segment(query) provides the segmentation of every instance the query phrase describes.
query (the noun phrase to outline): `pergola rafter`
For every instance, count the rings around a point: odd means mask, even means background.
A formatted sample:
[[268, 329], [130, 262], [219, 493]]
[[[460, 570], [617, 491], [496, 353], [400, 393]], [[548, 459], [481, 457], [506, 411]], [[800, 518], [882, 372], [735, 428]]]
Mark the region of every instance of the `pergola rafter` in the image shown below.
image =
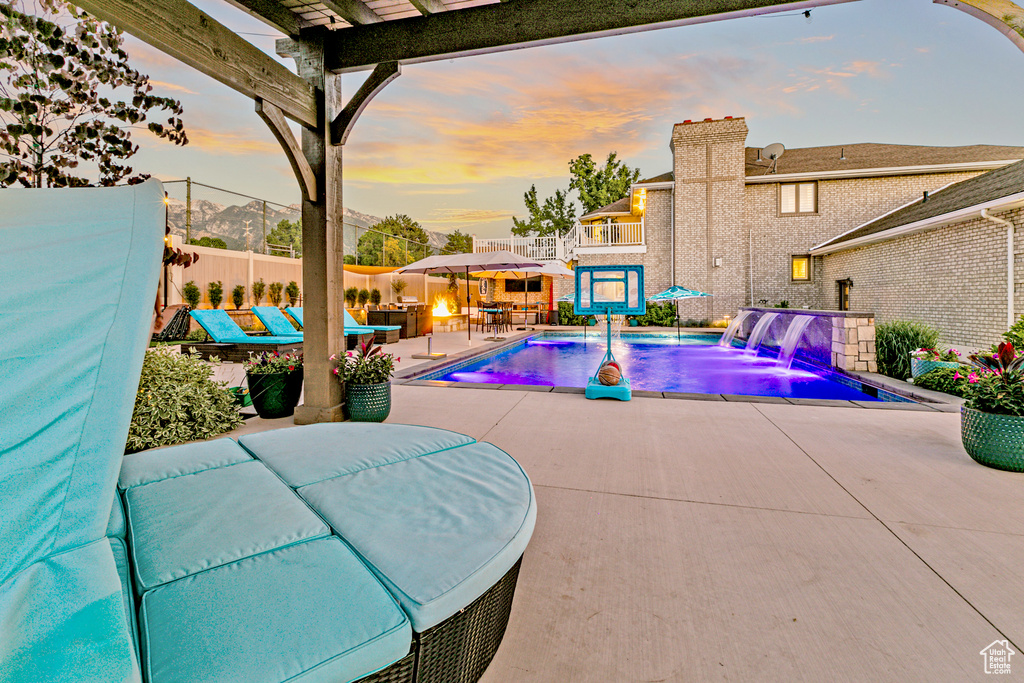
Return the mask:
[[[253, 99], [256, 109], [283, 147], [302, 190], [305, 316], [305, 404], [294, 413], [297, 424], [341, 419], [341, 389], [331, 373], [330, 353], [344, 348], [343, 308], [342, 145], [369, 100], [400, 73], [400, 65], [760, 14], [807, 9], [857, 0], [468, 0], [400, 0], [408, 6], [388, 5], [386, 12], [373, 0], [225, 0], [283, 33], [276, 51], [295, 60], [296, 74], [184, 0], [74, 0], [76, 5]], [[933, 0], [965, 11], [998, 28], [1024, 51], [1024, 10], [1012, 0]], [[339, 73], [370, 69], [374, 71], [347, 105], [342, 105]], [[302, 124], [301, 142], [295, 138], [284, 117]]]

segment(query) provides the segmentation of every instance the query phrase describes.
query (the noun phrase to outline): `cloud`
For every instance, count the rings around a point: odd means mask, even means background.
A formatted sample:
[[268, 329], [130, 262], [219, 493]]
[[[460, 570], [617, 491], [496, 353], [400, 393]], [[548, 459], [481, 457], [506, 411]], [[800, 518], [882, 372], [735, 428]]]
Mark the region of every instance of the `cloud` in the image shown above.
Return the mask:
[[242, 130], [233, 131], [215, 130], [192, 126], [186, 126], [186, 133], [189, 139], [189, 147], [205, 152], [219, 155], [282, 154], [281, 149], [275, 141], [255, 136], [250, 131]]
[[516, 213], [512, 210], [472, 209], [449, 208], [447, 209], [436, 209], [430, 215], [439, 217], [420, 221], [429, 224], [470, 224], [494, 222], [504, 220], [508, 220]]
[[794, 81], [778, 88], [782, 92], [788, 94], [813, 92], [823, 88], [843, 97], [853, 97], [851, 82], [862, 75], [872, 79], [886, 79], [890, 75], [884, 68], [899, 66], [895, 64], [884, 65], [878, 61], [857, 60], [845, 63], [842, 67], [833, 67], [815, 68], [805, 67], [798, 71], [791, 71], [788, 77]]
[[[565, 178], [569, 159], [587, 152], [600, 158], [615, 150], [624, 161], [666, 145], [666, 130], [684, 104], [686, 111], [708, 116], [737, 112], [742, 106], [723, 93], [753, 76], [763, 67], [756, 63], [729, 56], [654, 56], [640, 69], [611, 59], [560, 57], [558, 70], [550, 68], [549, 59], [540, 50], [524, 60], [480, 60], [455, 67], [445, 63], [428, 73], [411, 69], [403, 90], [383, 91], [367, 109], [345, 151], [346, 183], [384, 183], [406, 185], [475, 184], [510, 178], [523, 179]], [[786, 109], [767, 101], [766, 108]]]
[[164, 89], [186, 94], [197, 95], [198, 93], [183, 86], [176, 84], [158, 80], [150, 79], [149, 83], [154, 86], [157, 90]]

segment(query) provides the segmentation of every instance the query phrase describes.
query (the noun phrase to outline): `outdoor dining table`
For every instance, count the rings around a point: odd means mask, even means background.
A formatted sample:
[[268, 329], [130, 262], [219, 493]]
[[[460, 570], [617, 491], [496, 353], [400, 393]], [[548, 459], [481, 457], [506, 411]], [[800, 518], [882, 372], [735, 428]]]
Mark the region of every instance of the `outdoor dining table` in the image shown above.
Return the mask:
[[500, 341], [505, 338], [498, 337], [498, 328], [500, 324], [500, 319], [501, 309], [497, 308], [480, 308], [479, 312], [485, 315], [484, 330], [485, 334], [488, 328], [492, 328], [492, 336], [485, 339], [491, 341]]

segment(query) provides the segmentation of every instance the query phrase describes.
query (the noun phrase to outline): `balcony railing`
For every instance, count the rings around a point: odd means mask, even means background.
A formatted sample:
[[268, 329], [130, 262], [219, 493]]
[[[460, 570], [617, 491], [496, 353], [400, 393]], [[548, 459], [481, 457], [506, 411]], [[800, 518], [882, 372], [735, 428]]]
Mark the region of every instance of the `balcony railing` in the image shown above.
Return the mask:
[[582, 247], [625, 246], [640, 246], [644, 244], [643, 222], [633, 223], [611, 223], [588, 225], [576, 225], [578, 235], [575, 246]]
[[507, 250], [525, 258], [546, 261], [564, 259], [564, 250], [559, 249], [561, 239], [553, 236], [546, 237], [517, 237], [490, 239], [474, 239], [474, 252], [489, 252], [503, 250]]
[[486, 239], [474, 239], [474, 252], [488, 252], [502, 250], [507, 250], [525, 258], [547, 261], [559, 260], [568, 261], [574, 258], [574, 250], [579, 247], [598, 247], [644, 246], [644, 231], [642, 221], [634, 223], [617, 223], [590, 225], [576, 224], [565, 236], [527, 237], [517, 237]]

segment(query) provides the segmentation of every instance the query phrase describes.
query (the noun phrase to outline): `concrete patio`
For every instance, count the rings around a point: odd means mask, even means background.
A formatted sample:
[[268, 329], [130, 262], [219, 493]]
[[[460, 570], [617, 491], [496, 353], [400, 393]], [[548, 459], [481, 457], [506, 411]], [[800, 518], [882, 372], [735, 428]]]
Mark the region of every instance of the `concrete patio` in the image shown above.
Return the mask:
[[[1017, 528], [1024, 475], [991, 470], [971, 462], [959, 442], [959, 416], [954, 413], [638, 398], [628, 403], [585, 400], [581, 395], [400, 385], [395, 387], [390, 422], [429, 425], [458, 431], [495, 443], [520, 461], [534, 482], [541, 512], [525, 561], [506, 639], [483, 680], [489, 683], [529, 681], [957, 681], [986, 679], [980, 650], [999, 638], [1024, 645], [1024, 585], [1018, 577], [1024, 562], [1024, 534]], [[290, 419], [267, 421], [254, 418], [234, 434], [290, 425]]]

